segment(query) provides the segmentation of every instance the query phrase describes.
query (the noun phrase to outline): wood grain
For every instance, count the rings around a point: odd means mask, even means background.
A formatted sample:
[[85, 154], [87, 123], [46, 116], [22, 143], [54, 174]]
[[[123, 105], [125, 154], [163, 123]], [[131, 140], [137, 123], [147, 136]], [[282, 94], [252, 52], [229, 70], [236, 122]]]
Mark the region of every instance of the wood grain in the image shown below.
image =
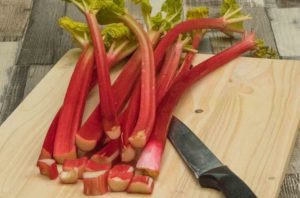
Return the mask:
[[27, 76], [27, 80], [25, 84], [26, 84], [24, 92], [24, 97], [26, 97], [31, 91], [41, 80], [50, 70], [53, 66], [53, 65], [33, 65], [29, 67], [29, 70]]
[[[292, 150], [300, 117], [300, 91], [298, 87], [300, 80], [300, 62], [294, 61], [255, 59], [251, 58], [239, 58], [226, 66], [210, 75], [187, 92], [180, 102], [174, 114], [187, 124], [207, 145], [218, 157], [250, 185], [260, 198], [275, 197], [278, 192], [290, 152]], [[57, 181], [50, 181], [39, 175], [35, 163], [45, 134], [50, 121], [61, 104], [73, 67], [79, 54], [77, 49], [66, 54], [65, 58], [58, 63], [3, 124], [0, 128], [0, 160], [8, 163], [0, 163], [0, 197], [7, 197], [79, 197], [83, 197], [81, 182], [73, 186], [63, 186]], [[163, 159], [161, 174], [157, 182], [153, 197], [220, 197], [220, 193], [207, 189], [202, 189], [168, 142]], [[90, 97], [88, 108], [95, 106], [97, 102], [97, 93], [95, 92]], [[105, 197], [129, 197], [124, 193], [110, 193]], [[203, 60], [209, 56], [198, 56], [198, 60]], [[194, 113], [198, 109], [202, 109], [201, 113]], [[138, 195], [130, 195], [130, 197], [143, 197]], [[59, 81], [60, 86], [56, 86]]]
[[31, 12], [32, 0], [0, 0], [0, 41], [17, 41], [21, 39], [26, 28], [27, 23]]
[[0, 123], [2, 123], [11, 113], [19, 104], [23, 99], [25, 86], [26, 84], [27, 79], [27, 75], [29, 68], [30, 67], [24, 66], [14, 66], [9, 69], [11, 74], [8, 85], [6, 86], [1, 99], [2, 101], [2, 105], [0, 111]]
[[60, 57], [64, 55], [66, 51], [72, 47], [72, 43], [68, 38], [63, 36], [63, 30], [58, 26], [57, 21], [59, 18], [65, 15], [66, 5], [65, 1], [58, 1], [41, 0], [37, 1], [34, 1], [31, 15], [29, 24], [24, 39], [23, 44], [18, 61], [17, 60], [17, 65], [46, 65], [55, 64]]
[[15, 59], [17, 55], [18, 43], [19, 42], [1, 42], [0, 45], [1, 62], [0, 63], [0, 109], [2, 108], [3, 102], [3, 97], [4, 91], [9, 83], [10, 78], [11, 74], [9, 71], [11, 71], [11, 69], [15, 63]]
[[298, 198], [300, 193], [300, 189], [299, 185], [300, 181], [300, 174], [287, 174], [283, 182], [282, 189], [280, 193], [279, 198]]
[[292, 59], [296, 59], [294, 58], [300, 59], [300, 41], [299, 37], [300, 33], [300, 8], [291, 8], [285, 9], [271, 8], [267, 10], [270, 17], [270, 20], [275, 37], [279, 53], [283, 58]]

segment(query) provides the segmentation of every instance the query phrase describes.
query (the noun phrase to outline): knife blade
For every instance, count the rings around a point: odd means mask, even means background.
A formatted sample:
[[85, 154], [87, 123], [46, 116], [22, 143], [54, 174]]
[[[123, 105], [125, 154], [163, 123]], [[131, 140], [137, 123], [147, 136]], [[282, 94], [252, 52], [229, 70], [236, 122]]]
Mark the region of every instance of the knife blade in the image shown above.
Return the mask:
[[226, 197], [231, 198], [255, 198], [256, 196], [248, 186], [240, 178], [218, 159], [200, 139], [182, 122], [177, 118], [173, 116], [170, 126], [168, 136], [169, 139], [181, 157], [187, 165], [191, 171], [192, 171], [202, 187], [215, 189], [221, 191]]

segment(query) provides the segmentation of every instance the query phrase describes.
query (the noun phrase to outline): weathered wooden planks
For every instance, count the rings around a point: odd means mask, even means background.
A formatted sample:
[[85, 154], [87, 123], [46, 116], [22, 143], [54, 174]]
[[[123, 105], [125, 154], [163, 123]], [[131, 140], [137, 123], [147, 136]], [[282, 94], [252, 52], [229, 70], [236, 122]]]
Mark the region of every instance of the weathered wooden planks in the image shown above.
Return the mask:
[[31, 12], [32, 0], [0, 0], [0, 41], [16, 41], [21, 39], [24, 31], [28, 22], [28, 19]]
[[53, 65], [32, 65], [34, 66], [30, 66], [29, 69], [27, 76], [27, 80], [25, 84], [24, 97], [26, 97], [30, 92], [40, 81], [45, 75], [49, 72]]
[[57, 21], [60, 17], [64, 16], [66, 7], [65, 2], [61, 1], [56, 1], [41, 0], [37, 1], [34, 1], [31, 15], [30, 20], [26, 34], [23, 43], [17, 65], [47, 65], [55, 63], [72, 45], [69, 39], [64, 39], [63, 34], [63, 30], [57, 25]]
[[27, 75], [29, 68], [30, 67], [24, 66], [14, 66], [10, 68], [10, 70], [11, 76], [7, 85], [2, 95], [2, 105], [0, 111], [0, 123], [2, 123], [11, 113], [23, 99], [25, 86], [26, 84], [27, 79]]
[[299, 37], [300, 33], [300, 8], [291, 8], [283, 9], [273, 8], [269, 8], [268, 13], [270, 17], [270, 21], [273, 29], [279, 53], [281, 57], [291, 59], [297, 58], [300, 59], [300, 41]]

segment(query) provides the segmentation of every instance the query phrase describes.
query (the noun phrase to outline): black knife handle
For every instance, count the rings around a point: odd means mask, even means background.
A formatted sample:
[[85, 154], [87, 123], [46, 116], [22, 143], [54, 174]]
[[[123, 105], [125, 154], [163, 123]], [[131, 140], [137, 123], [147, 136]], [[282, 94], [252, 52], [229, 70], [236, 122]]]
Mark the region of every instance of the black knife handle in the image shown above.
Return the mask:
[[213, 188], [223, 192], [226, 198], [256, 198], [256, 196], [246, 184], [236, 175], [226, 166], [222, 166], [208, 171], [202, 174], [199, 178], [199, 183], [200, 183], [202, 187]]

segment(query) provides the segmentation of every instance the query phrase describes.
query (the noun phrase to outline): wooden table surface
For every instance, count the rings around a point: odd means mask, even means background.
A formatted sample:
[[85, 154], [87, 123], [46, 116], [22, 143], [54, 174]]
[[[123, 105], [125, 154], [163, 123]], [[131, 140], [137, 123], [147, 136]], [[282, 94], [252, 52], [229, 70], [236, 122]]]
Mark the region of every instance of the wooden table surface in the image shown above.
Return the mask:
[[[47, 73], [56, 62], [61, 57], [73, 46], [68, 34], [61, 30], [57, 24], [57, 19], [62, 16], [67, 15], [78, 20], [82, 20], [81, 14], [72, 6], [60, 0], [0, 0], [0, 124], [4, 121], [31, 90]], [[300, 59], [300, 0], [239, 0], [243, 7], [254, 19], [246, 24], [247, 29], [253, 29], [257, 32], [257, 36], [264, 39], [268, 45], [272, 46], [279, 54], [281, 58], [288, 59]], [[282, 186], [280, 197], [285, 198], [293, 198], [300, 197], [300, 138], [299, 136]], [[200, 52], [205, 53], [216, 53], [226, 48], [234, 42], [222, 34], [217, 32], [210, 32], [205, 39], [200, 48]], [[202, 5], [209, 6], [213, 15], [218, 10], [221, 0], [185, 0], [185, 10], [189, 7]], [[141, 18], [138, 10], [131, 3], [127, 3], [129, 10], [139, 18]], [[154, 3], [154, 11], [159, 9], [161, 0], [152, 0]]]

